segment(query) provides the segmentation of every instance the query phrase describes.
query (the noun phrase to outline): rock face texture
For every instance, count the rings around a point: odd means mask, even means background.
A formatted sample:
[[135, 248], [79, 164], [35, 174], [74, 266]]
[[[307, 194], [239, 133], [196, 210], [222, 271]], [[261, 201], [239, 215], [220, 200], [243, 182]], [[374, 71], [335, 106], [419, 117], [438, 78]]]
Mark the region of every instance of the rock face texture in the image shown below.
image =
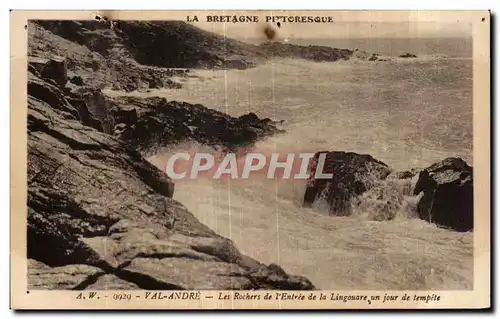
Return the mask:
[[[332, 214], [341, 216], [350, 215], [350, 204], [352, 200], [374, 186], [377, 181], [383, 179], [389, 175], [392, 170], [384, 163], [375, 159], [371, 156], [348, 152], [325, 152], [315, 153], [315, 160], [318, 160], [320, 154], [324, 154], [325, 158], [323, 173], [329, 173], [333, 174], [332, 179], [318, 179], [312, 178], [309, 182], [304, 197], [304, 205], [308, 206], [318, 199], [323, 198], [328, 204]], [[314, 175], [317, 167], [313, 164], [310, 175]]]
[[436, 163], [420, 172], [414, 191], [415, 196], [423, 191], [423, 196], [420, 200], [417, 207], [418, 214], [421, 219], [449, 228], [459, 231], [469, 231], [473, 230], [474, 221], [473, 188], [473, 169], [463, 160], [459, 158], [446, 158], [443, 161]]
[[[113, 134], [116, 122], [132, 132], [141, 132], [141, 123], [156, 119], [160, 130], [170, 128], [167, 132], [178, 137], [185, 136], [185, 122], [191, 120], [200, 133], [191, 135], [201, 140], [213, 135], [218, 143], [230, 145], [235, 137], [241, 134], [233, 143], [255, 140], [273, 127], [264, 125], [255, 115], [233, 118], [205, 109], [202, 105], [168, 104], [162, 100], [146, 101], [152, 108], [141, 107], [140, 101], [127, 101], [128, 109], [119, 108], [116, 101], [107, 101], [99, 89], [84, 86], [78, 89], [73, 88], [67, 78], [64, 61], [59, 59], [32, 59], [29, 65], [28, 88], [28, 225], [29, 289], [223, 289], [314, 289], [313, 285], [306, 278], [289, 275], [276, 265], [267, 266], [240, 253], [230, 240], [220, 236], [201, 223], [180, 203], [172, 199], [175, 186], [166, 175], [144, 159], [134, 147]], [[162, 107], [173, 109], [155, 115]]]
[[251, 145], [259, 139], [281, 132], [270, 119], [260, 119], [252, 113], [236, 118], [214, 110], [209, 109], [199, 104], [194, 105], [185, 102], [169, 101], [163, 98], [151, 98], [122, 97], [118, 98], [108, 99], [112, 117], [116, 126], [114, 130], [116, 136], [144, 152], [152, 152], [156, 147], [160, 147], [183, 140], [194, 140], [203, 144], [231, 149]]
[[[172, 80], [173, 76], [187, 77], [186, 70], [143, 65], [134, 60], [133, 55], [128, 51], [115, 31], [107, 24], [94, 21], [53, 21], [48, 20], [28, 23], [28, 44], [31, 60], [52, 59], [56, 57], [65, 59], [68, 77], [71, 81], [68, 87], [73, 89], [86, 83], [101, 89], [107, 87], [117, 90], [123, 90], [128, 92], [141, 89], [160, 88], [178, 88], [180, 84]], [[42, 60], [41, 65], [47, 65]]]

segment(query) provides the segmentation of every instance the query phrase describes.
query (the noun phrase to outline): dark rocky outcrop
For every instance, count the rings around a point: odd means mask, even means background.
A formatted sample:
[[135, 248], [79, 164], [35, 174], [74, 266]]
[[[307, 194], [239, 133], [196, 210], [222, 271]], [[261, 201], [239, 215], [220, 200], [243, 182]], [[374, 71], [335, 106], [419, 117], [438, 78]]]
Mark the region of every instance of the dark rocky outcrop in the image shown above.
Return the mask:
[[354, 51], [347, 49], [341, 49], [324, 46], [308, 45], [310, 46], [303, 46], [285, 43], [275, 42], [267, 42], [259, 46], [266, 56], [271, 57], [294, 58], [298, 58], [320, 62], [324, 61], [331, 62], [341, 60], [349, 60], [353, 55]]
[[187, 68], [234, 68], [234, 61], [241, 61], [236, 68], [247, 68], [254, 65], [249, 61], [245, 60], [251, 55], [248, 53], [259, 54], [254, 46], [207, 32], [181, 21], [117, 21], [115, 28], [123, 40], [125, 45], [139, 63], [146, 65], [152, 65], [164, 67]]
[[410, 53], [406, 53], [399, 56], [401, 58], [417, 58], [417, 55]]
[[[251, 55], [259, 55], [258, 50], [254, 46], [205, 31], [182, 21], [114, 21], [113, 24], [90, 20], [86, 21], [60, 21], [43, 20], [36, 22], [47, 30], [65, 39], [85, 47], [92, 51], [97, 53], [104, 57], [114, 57], [118, 55], [132, 59], [143, 65], [167, 68], [233, 68], [232, 64], [234, 60], [244, 61]], [[252, 66], [251, 61], [247, 61], [247, 67]]]
[[[373, 158], [372, 156], [359, 154], [350, 152], [325, 152], [315, 153], [315, 163], [321, 153], [326, 154], [326, 158], [323, 173], [333, 173], [332, 179], [319, 179], [311, 178], [308, 183], [304, 197], [304, 205], [309, 206], [320, 198], [324, 199], [328, 204], [333, 215], [350, 215], [350, 205], [352, 200], [374, 186], [376, 182], [387, 177], [392, 171], [386, 164]], [[313, 177], [316, 170], [316, 165], [312, 163], [310, 174]]]
[[29, 57], [28, 63], [45, 79], [50, 81], [56, 84], [61, 88], [65, 87], [68, 81], [67, 70], [67, 62], [65, 58], [56, 56], [52, 56], [46, 59], [44, 58]]
[[423, 192], [423, 195], [418, 204], [417, 209], [419, 217], [424, 220], [459, 231], [469, 231], [473, 230], [474, 213], [473, 200], [473, 169], [463, 160], [459, 158], [446, 158], [440, 162], [436, 163], [420, 172], [417, 183], [414, 190], [414, 194], [417, 195]]
[[170, 68], [142, 65], [135, 60], [132, 54], [125, 49], [121, 39], [114, 30], [110, 29], [109, 25], [92, 21], [46, 21], [28, 22], [28, 46], [30, 58], [29, 64], [34, 66], [47, 64], [44, 60], [54, 59], [52, 57], [64, 58], [69, 77], [77, 76], [80, 78], [69, 82], [74, 86], [85, 84], [100, 88], [111, 88], [117, 90], [123, 90], [128, 92], [141, 89], [158, 88], [179, 88], [180, 84], [172, 80], [173, 76], [187, 77], [186, 71]]
[[374, 220], [384, 221], [394, 218], [396, 213], [407, 204], [403, 196], [422, 196], [417, 198], [418, 202], [408, 213], [413, 217], [457, 231], [472, 231], [474, 218], [473, 195], [473, 169], [463, 160], [459, 158], [447, 158], [422, 170], [414, 169], [407, 171], [394, 171], [385, 164], [368, 155], [343, 152], [317, 152], [310, 166], [310, 176], [314, 175], [319, 154], [327, 154], [323, 173], [333, 173], [332, 179], [316, 179], [311, 177], [307, 184], [303, 202], [306, 207], [319, 200], [325, 200], [332, 215], [348, 216], [354, 212], [363, 214]]
[[[173, 199], [174, 185], [166, 175], [143, 158], [140, 153], [107, 132], [101, 122], [108, 115], [114, 120], [113, 114], [104, 114], [109, 106], [107, 102], [100, 99], [99, 91], [89, 90], [88, 100], [82, 92], [63, 91], [52, 78], [52, 73], [41, 75], [34, 65], [30, 65], [28, 88], [28, 192], [27, 250], [29, 261], [29, 289], [209, 289], [313, 289], [314, 287], [306, 278], [288, 275], [278, 267], [264, 265], [240, 253], [229, 239], [220, 236], [198, 221], [184, 206]], [[218, 124], [222, 125], [221, 134], [235, 126], [251, 125], [259, 121], [252, 115], [239, 119], [219, 116], [221, 121], [209, 124], [199, 119], [206, 112], [201, 105], [192, 110], [187, 106], [182, 110], [204, 129], [218, 130]], [[139, 111], [116, 112], [124, 125], [140, 123], [142, 116], [152, 110], [141, 110], [138, 104]], [[180, 127], [176, 122], [185, 119], [172, 116], [161, 119], [167, 121], [176, 129]]]
[[121, 140], [126, 141], [143, 152], [147, 153], [166, 145], [184, 140], [193, 140], [208, 145], [222, 147], [228, 149], [249, 146], [261, 138], [281, 132], [272, 121], [259, 119], [256, 115], [252, 113], [236, 118], [214, 110], [206, 108], [199, 104], [190, 104], [185, 102], [169, 101], [163, 98], [154, 98], [120, 97], [108, 99], [111, 109], [110, 113], [115, 123], [115, 133]]

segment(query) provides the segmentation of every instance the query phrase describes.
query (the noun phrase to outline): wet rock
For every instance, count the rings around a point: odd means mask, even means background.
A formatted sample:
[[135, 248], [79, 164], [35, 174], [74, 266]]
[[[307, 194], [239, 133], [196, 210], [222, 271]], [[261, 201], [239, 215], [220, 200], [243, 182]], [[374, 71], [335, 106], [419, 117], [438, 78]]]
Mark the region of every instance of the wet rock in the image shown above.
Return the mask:
[[[305, 206], [309, 206], [321, 198], [325, 200], [329, 207], [332, 215], [350, 215], [350, 211], [351, 201], [355, 198], [373, 187], [377, 181], [384, 179], [393, 171], [384, 163], [375, 159], [369, 155], [365, 155], [349, 152], [326, 152], [316, 152], [315, 157], [316, 162], [321, 153], [326, 154], [325, 163], [323, 173], [333, 173], [332, 179], [319, 179], [311, 178], [308, 183], [303, 202]], [[315, 160], [310, 167], [310, 175], [313, 176], [316, 170]]]
[[414, 191], [415, 196], [422, 192], [424, 193], [417, 206], [418, 215], [422, 219], [436, 224], [445, 227], [460, 231], [469, 231], [473, 230], [474, 213], [473, 200], [473, 169], [463, 160], [459, 158], [447, 158], [439, 162], [434, 164], [420, 172]]

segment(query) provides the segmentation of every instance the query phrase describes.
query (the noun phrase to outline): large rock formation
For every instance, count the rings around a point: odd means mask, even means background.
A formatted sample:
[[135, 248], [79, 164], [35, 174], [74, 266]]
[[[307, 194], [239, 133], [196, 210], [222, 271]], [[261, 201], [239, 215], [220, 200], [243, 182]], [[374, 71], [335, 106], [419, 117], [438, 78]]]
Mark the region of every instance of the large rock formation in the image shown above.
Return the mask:
[[[161, 88], [179, 88], [180, 84], [172, 80], [173, 76], [187, 77], [186, 70], [152, 66], [140, 65], [124, 47], [119, 36], [108, 25], [92, 21], [38, 21], [28, 23], [28, 45], [31, 64], [37, 68], [47, 66], [46, 60], [55, 59], [65, 59], [65, 66], [68, 71], [68, 78], [72, 79], [68, 86], [73, 89], [84, 84], [90, 85], [100, 88], [110, 88], [118, 90], [131, 91], [140, 89]], [[37, 69], [41, 73], [42, 69]]]
[[[28, 227], [29, 289], [266, 289], [314, 289], [313, 285], [303, 277], [289, 275], [275, 265], [266, 266], [239, 252], [231, 241], [218, 235], [197, 220], [183, 205], [172, 199], [174, 185], [166, 175], [144, 159], [140, 153], [106, 132], [98, 118], [96, 106], [56, 85], [58, 78], [53, 79], [52, 71], [46, 79], [31, 65], [28, 79]], [[191, 114], [194, 122], [203, 122], [199, 118], [203, 112], [192, 112], [186, 108], [181, 111]], [[173, 128], [180, 127], [178, 122], [185, 119], [173, 116], [168, 118]], [[135, 115], [123, 114], [123, 122], [136, 120]], [[250, 119], [234, 119], [242, 125]], [[213, 129], [217, 129], [219, 123], [212, 123]]]
[[413, 193], [417, 195], [423, 192], [423, 195], [418, 204], [417, 209], [419, 217], [424, 220], [459, 231], [469, 231], [473, 230], [474, 221], [473, 188], [473, 169], [463, 160], [459, 158], [447, 158], [434, 164], [420, 172], [418, 180]]
[[[368, 155], [342, 152], [317, 152], [310, 166], [310, 176], [314, 175], [319, 154], [324, 153], [326, 157], [323, 173], [333, 173], [332, 179], [316, 179], [311, 177], [307, 185], [303, 202], [306, 207], [320, 200], [325, 200], [332, 214], [342, 216], [350, 215], [354, 212], [366, 215], [373, 220], [388, 220], [394, 218], [396, 213], [402, 209], [409, 209], [403, 196], [422, 196], [418, 200], [416, 207], [412, 208], [410, 214], [431, 223], [458, 231], [472, 231], [474, 218], [473, 209], [473, 169], [466, 162], [459, 158], [447, 158], [425, 169], [400, 172], [393, 171], [385, 164]], [[418, 171], [418, 180], [412, 182], [413, 178]]]
[[275, 42], [267, 42], [259, 46], [267, 56], [273, 57], [292, 58], [298, 58], [320, 62], [331, 62], [341, 60], [349, 60], [353, 55], [354, 51], [347, 49], [341, 49], [324, 46], [308, 45], [310, 46], [303, 46], [285, 43]]
[[166, 68], [233, 68], [234, 61], [242, 61], [245, 67], [253, 66], [252, 59], [261, 53], [255, 46], [208, 32], [181, 21], [113, 21], [113, 23], [89, 20], [85, 21], [61, 21], [42, 20], [35, 23], [56, 35], [79, 45], [83, 46], [105, 58], [125, 57], [135, 61], [142, 65]]
[[[319, 152], [315, 154], [315, 160], [319, 159], [319, 154], [324, 153], [326, 156], [323, 172], [333, 174], [332, 179], [317, 179], [311, 178], [306, 189], [304, 197], [304, 205], [309, 206], [318, 199], [322, 198], [327, 202], [333, 215], [349, 215], [351, 202], [355, 198], [373, 187], [376, 182], [387, 177], [392, 171], [387, 165], [369, 155], [362, 155], [350, 152], [335, 152]], [[317, 168], [313, 165], [310, 175], [314, 174]]]
[[228, 115], [205, 107], [199, 104], [194, 105], [184, 102], [168, 101], [164, 98], [155, 98], [120, 97], [108, 99], [115, 125], [115, 134], [143, 152], [150, 152], [159, 147], [183, 140], [194, 140], [206, 145], [219, 146], [228, 149], [250, 145], [261, 138], [281, 132], [270, 119], [259, 119], [255, 114], [250, 113], [237, 118]]

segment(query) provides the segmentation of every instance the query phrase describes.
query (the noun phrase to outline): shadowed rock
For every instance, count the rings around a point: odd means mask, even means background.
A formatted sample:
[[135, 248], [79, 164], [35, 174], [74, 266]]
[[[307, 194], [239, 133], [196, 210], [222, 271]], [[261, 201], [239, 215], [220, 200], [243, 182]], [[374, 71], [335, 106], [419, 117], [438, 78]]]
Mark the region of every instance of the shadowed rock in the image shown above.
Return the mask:
[[440, 162], [436, 163], [420, 172], [418, 180], [414, 190], [415, 195], [419, 194], [423, 191], [423, 196], [420, 200], [417, 207], [418, 214], [421, 219], [446, 227], [459, 231], [468, 231], [473, 230], [474, 213], [473, 198], [473, 169], [463, 160], [459, 158], [446, 158]]
[[259, 119], [253, 112], [236, 118], [198, 104], [193, 105], [185, 102], [168, 101], [164, 98], [117, 97], [108, 99], [111, 109], [110, 113], [119, 127], [115, 127], [116, 134], [120, 139], [129, 143], [144, 152], [152, 152], [156, 149], [172, 143], [187, 140], [194, 140], [203, 144], [214, 146], [220, 146], [229, 149], [251, 145], [259, 139], [268, 136], [281, 132], [272, 121]]
[[[315, 157], [316, 162], [321, 153], [326, 154], [326, 158], [323, 173], [333, 173], [332, 179], [319, 179], [311, 178], [306, 189], [304, 197], [304, 205], [309, 206], [320, 198], [324, 199], [328, 204], [333, 215], [349, 215], [351, 200], [373, 187], [377, 181], [385, 178], [391, 173], [391, 169], [385, 164], [375, 159], [369, 155], [364, 155], [348, 152], [326, 152], [316, 152]], [[317, 169], [313, 164], [310, 174], [312, 177]]]

